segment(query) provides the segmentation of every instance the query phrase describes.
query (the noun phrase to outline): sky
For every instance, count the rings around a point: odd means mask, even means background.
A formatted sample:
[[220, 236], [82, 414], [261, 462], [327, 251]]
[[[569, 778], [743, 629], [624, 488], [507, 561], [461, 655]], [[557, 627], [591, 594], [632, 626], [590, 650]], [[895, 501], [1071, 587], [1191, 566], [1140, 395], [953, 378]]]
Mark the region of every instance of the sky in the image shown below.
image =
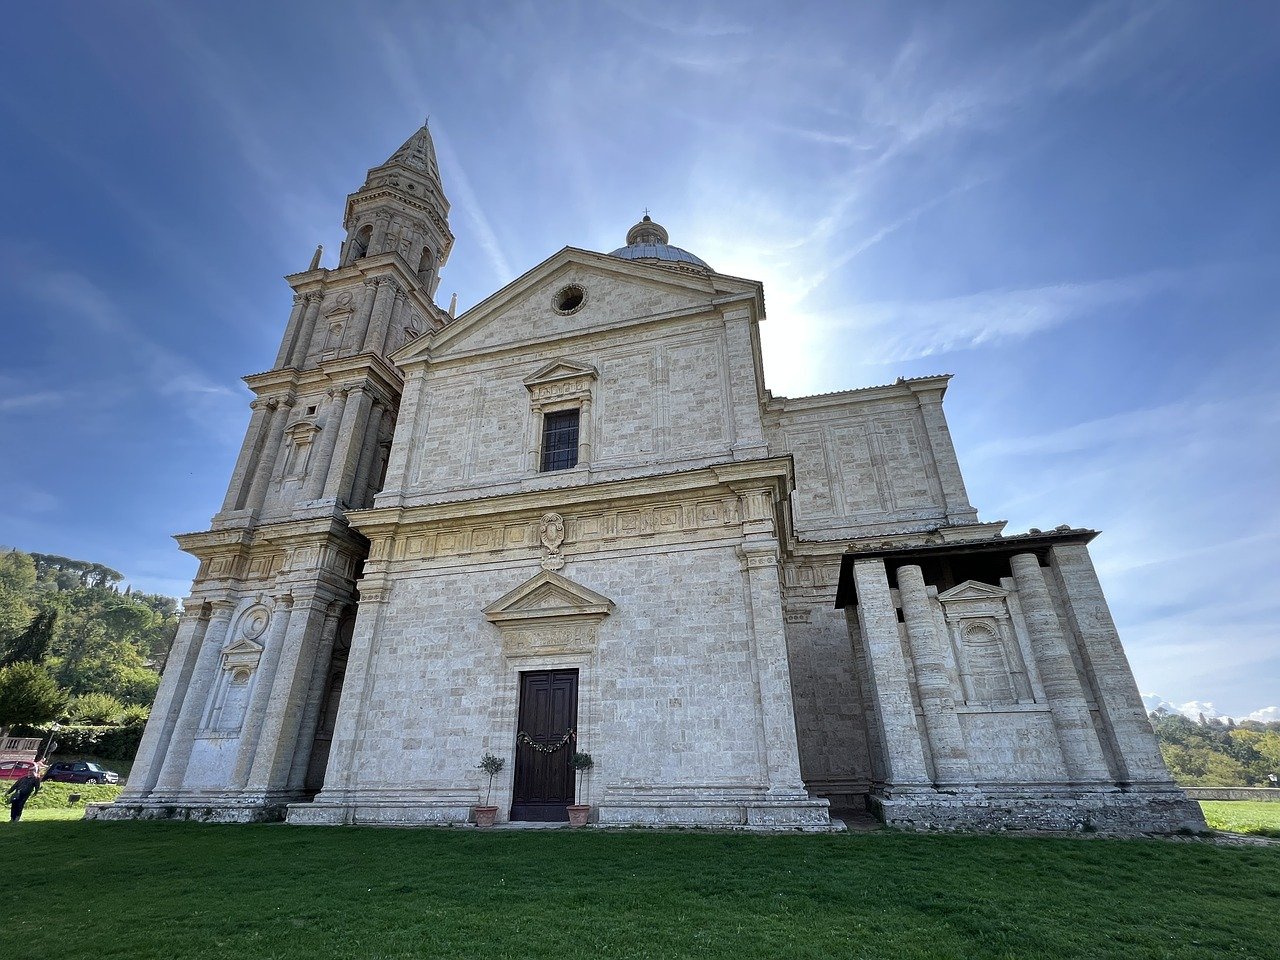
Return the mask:
[[105, 562], [137, 588], [185, 597], [197, 564], [170, 537], [205, 528], [220, 505], [250, 412], [241, 376], [271, 367], [292, 298], [282, 276], [305, 269], [317, 243], [335, 265], [345, 197], [430, 115], [456, 241], [437, 296], [469, 307], [566, 245], [609, 252], [647, 207], [679, 244], [726, 273], [764, 282], [768, 316], [762, 328], [767, 382], [775, 394], [797, 396], [951, 372], [946, 410], [973, 504], [1012, 533], [1064, 523], [1102, 530], [1092, 549], [1140, 687], [1156, 701], [1242, 717], [1280, 704], [1280, 513], [1280, 327], [1275, 286], [1280, 258], [1280, 7], [1271, 2], [927, 3], [602, 2], [93, 4], [51, 1], [7, 10], [0, 82], [0, 544]]

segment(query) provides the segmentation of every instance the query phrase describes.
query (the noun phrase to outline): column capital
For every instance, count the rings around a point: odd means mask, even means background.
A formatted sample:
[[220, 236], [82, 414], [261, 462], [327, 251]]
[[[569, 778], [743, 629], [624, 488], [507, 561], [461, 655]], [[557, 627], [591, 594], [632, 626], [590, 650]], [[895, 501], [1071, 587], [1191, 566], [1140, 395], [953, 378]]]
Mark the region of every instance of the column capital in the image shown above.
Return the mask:
[[297, 305], [304, 302], [306, 299], [306, 295], [299, 293], [295, 293], [292, 298], [293, 305]]
[[304, 295], [308, 303], [318, 303], [322, 301], [324, 294], [319, 291], [311, 291]]
[[220, 598], [208, 600], [211, 610], [211, 619], [229, 619], [232, 615], [238, 605], [237, 601], [232, 598]]

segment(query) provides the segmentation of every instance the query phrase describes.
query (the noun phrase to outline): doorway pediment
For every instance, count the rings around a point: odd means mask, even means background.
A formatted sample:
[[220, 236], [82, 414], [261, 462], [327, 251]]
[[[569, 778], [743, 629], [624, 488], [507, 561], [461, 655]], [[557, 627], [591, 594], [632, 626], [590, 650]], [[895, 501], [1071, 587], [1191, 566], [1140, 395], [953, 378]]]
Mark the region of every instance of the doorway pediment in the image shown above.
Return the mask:
[[484, 609], [484, 615], [491, 622], [499, 626], [571, 619], [598, 622], [609, 614], [614, 605], [609, 599], [552, 571], [544, 570]]

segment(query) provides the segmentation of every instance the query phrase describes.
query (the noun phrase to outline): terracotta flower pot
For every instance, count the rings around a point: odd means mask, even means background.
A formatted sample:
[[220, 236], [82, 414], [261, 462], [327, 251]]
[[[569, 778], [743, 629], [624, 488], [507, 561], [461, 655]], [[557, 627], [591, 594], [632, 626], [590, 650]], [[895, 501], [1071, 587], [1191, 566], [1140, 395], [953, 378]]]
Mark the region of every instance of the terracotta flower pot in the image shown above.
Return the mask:
[[580, 827], [586, 825], [589, 815], [591, 809], [590, 805], [575, 804], [567, 807], [569, 822], [572, 827]]
[[496, 806], [474, 806], [475, 823], [477, 827], [487, 828], [493, 826], [498, 809]]

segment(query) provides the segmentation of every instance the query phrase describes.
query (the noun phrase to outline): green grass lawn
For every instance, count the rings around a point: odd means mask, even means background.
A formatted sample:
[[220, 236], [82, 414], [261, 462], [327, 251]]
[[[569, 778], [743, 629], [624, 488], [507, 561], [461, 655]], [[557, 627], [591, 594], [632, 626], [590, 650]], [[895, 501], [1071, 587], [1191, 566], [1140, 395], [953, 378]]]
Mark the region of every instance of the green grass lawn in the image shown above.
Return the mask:
[[416, 830], [33, 821], [0, 826], [0, 924], [7, 958], [362, 958], [699, 958], [1019, 958], [1274, 958], [1280, 938], [1280, 851], [1270, 848], [1226, 848], [1200, 843], [871, 833], [809, 836], [771, 836], [657, 832]]
[[1202, 810], [1210, 827], [1220, 830], [1280, 838], [1280, 801], [1200, 801]]

